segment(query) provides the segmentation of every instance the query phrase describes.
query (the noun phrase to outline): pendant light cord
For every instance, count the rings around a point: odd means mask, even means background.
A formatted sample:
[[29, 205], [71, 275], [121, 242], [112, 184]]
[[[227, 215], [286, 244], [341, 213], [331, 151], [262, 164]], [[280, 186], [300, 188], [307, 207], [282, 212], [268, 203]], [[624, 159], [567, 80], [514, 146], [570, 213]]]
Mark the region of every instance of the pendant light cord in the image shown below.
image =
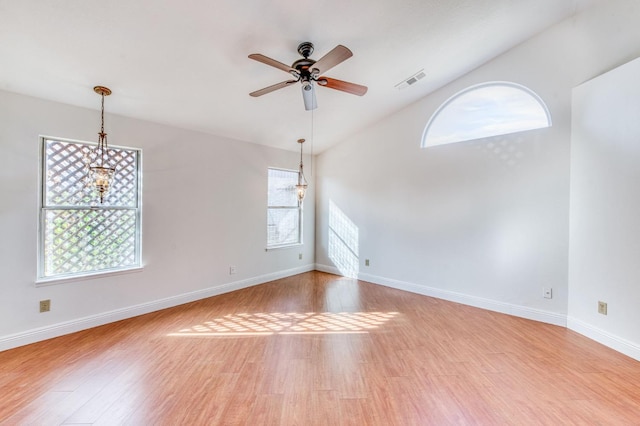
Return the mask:
[[[313, 161], [314, 128], [314, 109], [312, 109], [311, 112], [311, 138], [310, 159], [310, 177], [313, 177], [313, 167], [314, 159]], [[313, 100], [313, 104], [317, 103], [316, 102], [315, 95], [315, 90], [312, 91]]]

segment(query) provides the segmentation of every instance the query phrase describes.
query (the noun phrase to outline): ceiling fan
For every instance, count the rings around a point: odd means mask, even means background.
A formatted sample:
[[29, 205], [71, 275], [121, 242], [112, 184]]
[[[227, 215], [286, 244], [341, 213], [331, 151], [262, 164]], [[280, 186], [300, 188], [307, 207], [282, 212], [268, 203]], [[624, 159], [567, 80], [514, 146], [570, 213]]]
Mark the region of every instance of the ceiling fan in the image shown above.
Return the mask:
[[317, 108], [315, 95], [314, 82], [321, 86], [361, 96], [367, 92], [368, 87], [320, 75], [354, 55], [349, 49], [341, 45], [337, 46], [317, 61], [308, 57], [315, 51], [312, 42], [303, 42], [298, 46], [297, 51], [303, 58], [297, 60], [290, 66], [260, 54], [249, 54], [249, 58], [282, 70], [291, 74], [295, 78], [281, 82], [250, 93], [251, 97], [257, 97], [288, 86], [298, 82], [302, 82], [302, 91], [305, 109], [310, 110]]

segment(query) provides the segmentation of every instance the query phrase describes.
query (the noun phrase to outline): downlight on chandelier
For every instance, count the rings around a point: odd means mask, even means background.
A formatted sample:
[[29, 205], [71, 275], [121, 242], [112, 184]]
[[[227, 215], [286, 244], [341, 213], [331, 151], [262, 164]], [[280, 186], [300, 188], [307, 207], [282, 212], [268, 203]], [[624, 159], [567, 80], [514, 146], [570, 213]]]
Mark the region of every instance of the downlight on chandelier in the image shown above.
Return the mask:
[[296, 186], [298, 199], [301, 203], [306, 195], [306, 189], [307, 191], [308, 184], [304, 175], [303, 170], [303, 144], [305, 141], [305, 139], [300, 139], [297, 141], [300, 145], [300, 161], [298, 175], [298, 182]]
[[104, 97], [109, 96], [112, 92], [107, 87], [99, 86], [95, 86], [94, 91], [101, 96], [101, 128], [99, 133], [98, 144], [94, 151], [91, 154], [91, 159], [93, 162], [89, 167], [89, 179], [98, 194], [101, 205], [104, 201], [104, 197], [108, 192], [112, 184], [115, 168], [110, 166], [108, 155], [107, 135], [104, 131]]

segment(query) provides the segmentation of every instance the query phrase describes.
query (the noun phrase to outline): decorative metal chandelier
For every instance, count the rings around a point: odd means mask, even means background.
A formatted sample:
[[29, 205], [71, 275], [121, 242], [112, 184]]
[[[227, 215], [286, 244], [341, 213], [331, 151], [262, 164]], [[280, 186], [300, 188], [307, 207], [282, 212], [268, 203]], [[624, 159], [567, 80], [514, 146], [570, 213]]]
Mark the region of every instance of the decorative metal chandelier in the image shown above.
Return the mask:
[[101, 205], [105, 196], [110, 189], [115, 171], [115, 167], [111, 167], [109, 162], [108, 153], [107, 135], [104, 131], [104, 97], [108, 96], [112, 93], [109, 88], [101, 86], [95, 86], [94, 91], [101, 96], [101, 128], [99, 133], [98, 144], [94, 151], [90, 155], [95, 162], [89, 166], [89, 178], [92, 186], [94, 187], [98, 194]]
[[305, 196], [308, 184], [304, 175], [303, 170], [303, 144], [305, 141], [305, 139], [300, 139], [297, 141], [300, 145], [300, 161], [298, 175], [298, 182], [296, 186], [298, 199], [301, 203]]

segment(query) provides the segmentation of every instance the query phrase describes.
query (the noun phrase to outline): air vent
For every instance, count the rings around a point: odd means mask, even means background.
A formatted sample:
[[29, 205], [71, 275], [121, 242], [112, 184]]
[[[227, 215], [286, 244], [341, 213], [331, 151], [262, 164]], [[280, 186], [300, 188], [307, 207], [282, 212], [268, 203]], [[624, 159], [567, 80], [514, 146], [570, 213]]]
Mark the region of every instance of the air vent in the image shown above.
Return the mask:
[[426, 76], [426, 75], [423, 68], [421, 70], [397, 84], [395, 86], [398, 90], [403, 89], [418, 82], [420, 80]]

